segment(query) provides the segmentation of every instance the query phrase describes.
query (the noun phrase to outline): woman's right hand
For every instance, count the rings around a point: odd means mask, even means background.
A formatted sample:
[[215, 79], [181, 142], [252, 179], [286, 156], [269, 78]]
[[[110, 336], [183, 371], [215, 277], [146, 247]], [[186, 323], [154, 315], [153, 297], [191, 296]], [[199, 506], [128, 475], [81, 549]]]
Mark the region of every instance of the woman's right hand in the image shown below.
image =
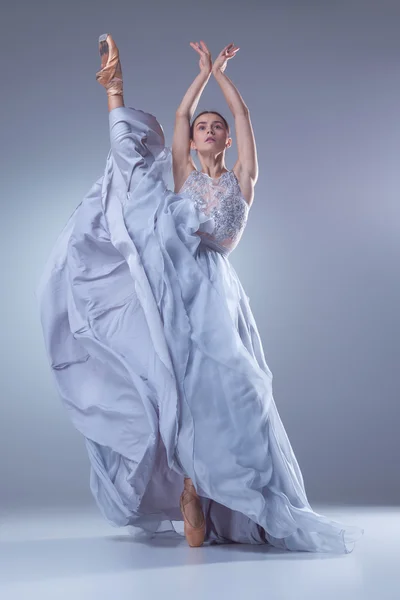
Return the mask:
[[206, 73], [208, 76], [212, 70], [212, 62], [211, 55], [205, 43], [201, 39], [200, 44], [196, 42], [190, 42], [191, 47], [200, 55], [199, 65], [200, 71]]

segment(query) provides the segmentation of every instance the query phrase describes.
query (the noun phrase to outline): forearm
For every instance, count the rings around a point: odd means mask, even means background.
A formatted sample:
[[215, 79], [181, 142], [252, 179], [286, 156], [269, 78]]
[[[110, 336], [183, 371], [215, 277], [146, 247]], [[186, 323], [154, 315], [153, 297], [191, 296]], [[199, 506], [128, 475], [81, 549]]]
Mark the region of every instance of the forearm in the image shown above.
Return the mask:
[[122, 94], [120, 95], [109, 95], [108, 98], [108, 110], [109, 112], [115, 108], [120, 107], [124, 107], [124, 99]]
[[234, 116], [248, 112], [249, 110], [243, 99], [240, 94], [236, 87], [226, 74], [220, 71], [216, 71], [214, 75], [222, 91], [227, 102], [229, 108]]
[[211, 76], [211, 72], [209, 73], [201, 71], [194, 80], [188, 89], [183, 99], [176, 112], [183, 115], [188, 116], [190, 120], [193, 116], [196, 109], [202, 93]]

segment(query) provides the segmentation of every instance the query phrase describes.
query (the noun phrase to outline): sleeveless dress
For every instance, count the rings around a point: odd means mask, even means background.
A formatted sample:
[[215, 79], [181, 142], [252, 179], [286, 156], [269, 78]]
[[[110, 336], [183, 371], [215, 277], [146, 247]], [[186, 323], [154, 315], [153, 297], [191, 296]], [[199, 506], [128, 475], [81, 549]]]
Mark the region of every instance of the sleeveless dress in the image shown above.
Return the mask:
[[90, 488], [103, 516], [115, 526], [133, 526], [153, 535], [176, 531], [173, 523], [183, 520], [178, 503], [185, 475], [191, 478], [201, 499], [207, 525], [205, 544], [234, 542], [271, 545], [284, 550], [349, 553], [364, 530], [346, 526], [313, 511], [307, 499], [302, 475], [276, 407], [272, 392], [272, 374], [266, 363], [260, 337], [245, 291], [228, 257], [239, 241], [248, 220], [248, 207], [233, 171], [224, 172], [218, 181], [196, 170], [191, 173], [178, 194], [168, 189], [167, 181], [172, 169], [171, 149], [165, 146], [163, 129], [153, 115], [134, 108], [120, 107], [109, 112], [111, 146], [104, 173], [73, 212], [55, 244], [36, 288], [47, 355], [58, 393], [72, 421], [84, 437], [91, 465]]

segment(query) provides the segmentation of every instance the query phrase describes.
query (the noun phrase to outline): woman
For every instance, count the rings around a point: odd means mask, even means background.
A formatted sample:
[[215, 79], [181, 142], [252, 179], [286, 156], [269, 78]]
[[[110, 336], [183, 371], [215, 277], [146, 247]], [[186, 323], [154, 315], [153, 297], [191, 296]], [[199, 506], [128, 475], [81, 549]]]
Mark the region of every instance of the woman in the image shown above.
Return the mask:
[[[153, 115], [124, 106], [122, 73], [118, 50], [110, 34], [100, 37], [101, 68], [95, 77], [107, 90], [111, 146], [105, 171], [73, 213], [51, 253], [37, 290], [46, 346], [57, 387], [76, 427], [85, 437], [91, 465], [91, 489], [103, 515], [114, 525], [132, 525], [155, 534], [174, 529], [172, 522], [184, 519], [184, 532], [190, 546], [230, 542], [266, 544], [289, 550], [350, 552], [363, 531], [356, 527], [347, 527], [314, 512], [308, 503], [301, 472], [277, 411], [272, 393], [272, 375], [265, 361], [261, 341], [248, 299], [228, 256], [238, 243], [247, 222], [258, 171], [255, 144], [248, 110], [236, 88], [224, 73], [227, 62], [239, 50], [231, 44], [222, 50], [213, 65], [206, 44], [190, 44], [200, 54], [200, 71], [177, 110], [172, 151], [165, 146], [162, 128]], [[225, 167], [225, 150], [232, 146], [228, 123], [218, 112], [203, 112], [189, 125], [200, 96], [211, 74], [215, 76], [233, 113], [238, 144], [238, 160], [232, 171]], [[176, 191], [169, 190], [165, 181], [172, 168]], [[202, 170], [197, 171], [189, 150], [196, 150]]]

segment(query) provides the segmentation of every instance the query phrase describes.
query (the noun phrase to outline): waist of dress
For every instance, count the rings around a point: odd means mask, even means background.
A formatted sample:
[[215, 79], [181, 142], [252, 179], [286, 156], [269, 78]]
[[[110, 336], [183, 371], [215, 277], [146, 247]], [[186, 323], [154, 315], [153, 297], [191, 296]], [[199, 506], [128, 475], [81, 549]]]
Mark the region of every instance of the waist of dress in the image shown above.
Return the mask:
[[231, 249], [227, 247], [222, 245], [213, 238], [208, 236], [204, 235], [204, 233], [197, 233], [201, 237], [199, 247], [203, 249], [209, 249], [214, 250], [226, 256], [230, 253]]

